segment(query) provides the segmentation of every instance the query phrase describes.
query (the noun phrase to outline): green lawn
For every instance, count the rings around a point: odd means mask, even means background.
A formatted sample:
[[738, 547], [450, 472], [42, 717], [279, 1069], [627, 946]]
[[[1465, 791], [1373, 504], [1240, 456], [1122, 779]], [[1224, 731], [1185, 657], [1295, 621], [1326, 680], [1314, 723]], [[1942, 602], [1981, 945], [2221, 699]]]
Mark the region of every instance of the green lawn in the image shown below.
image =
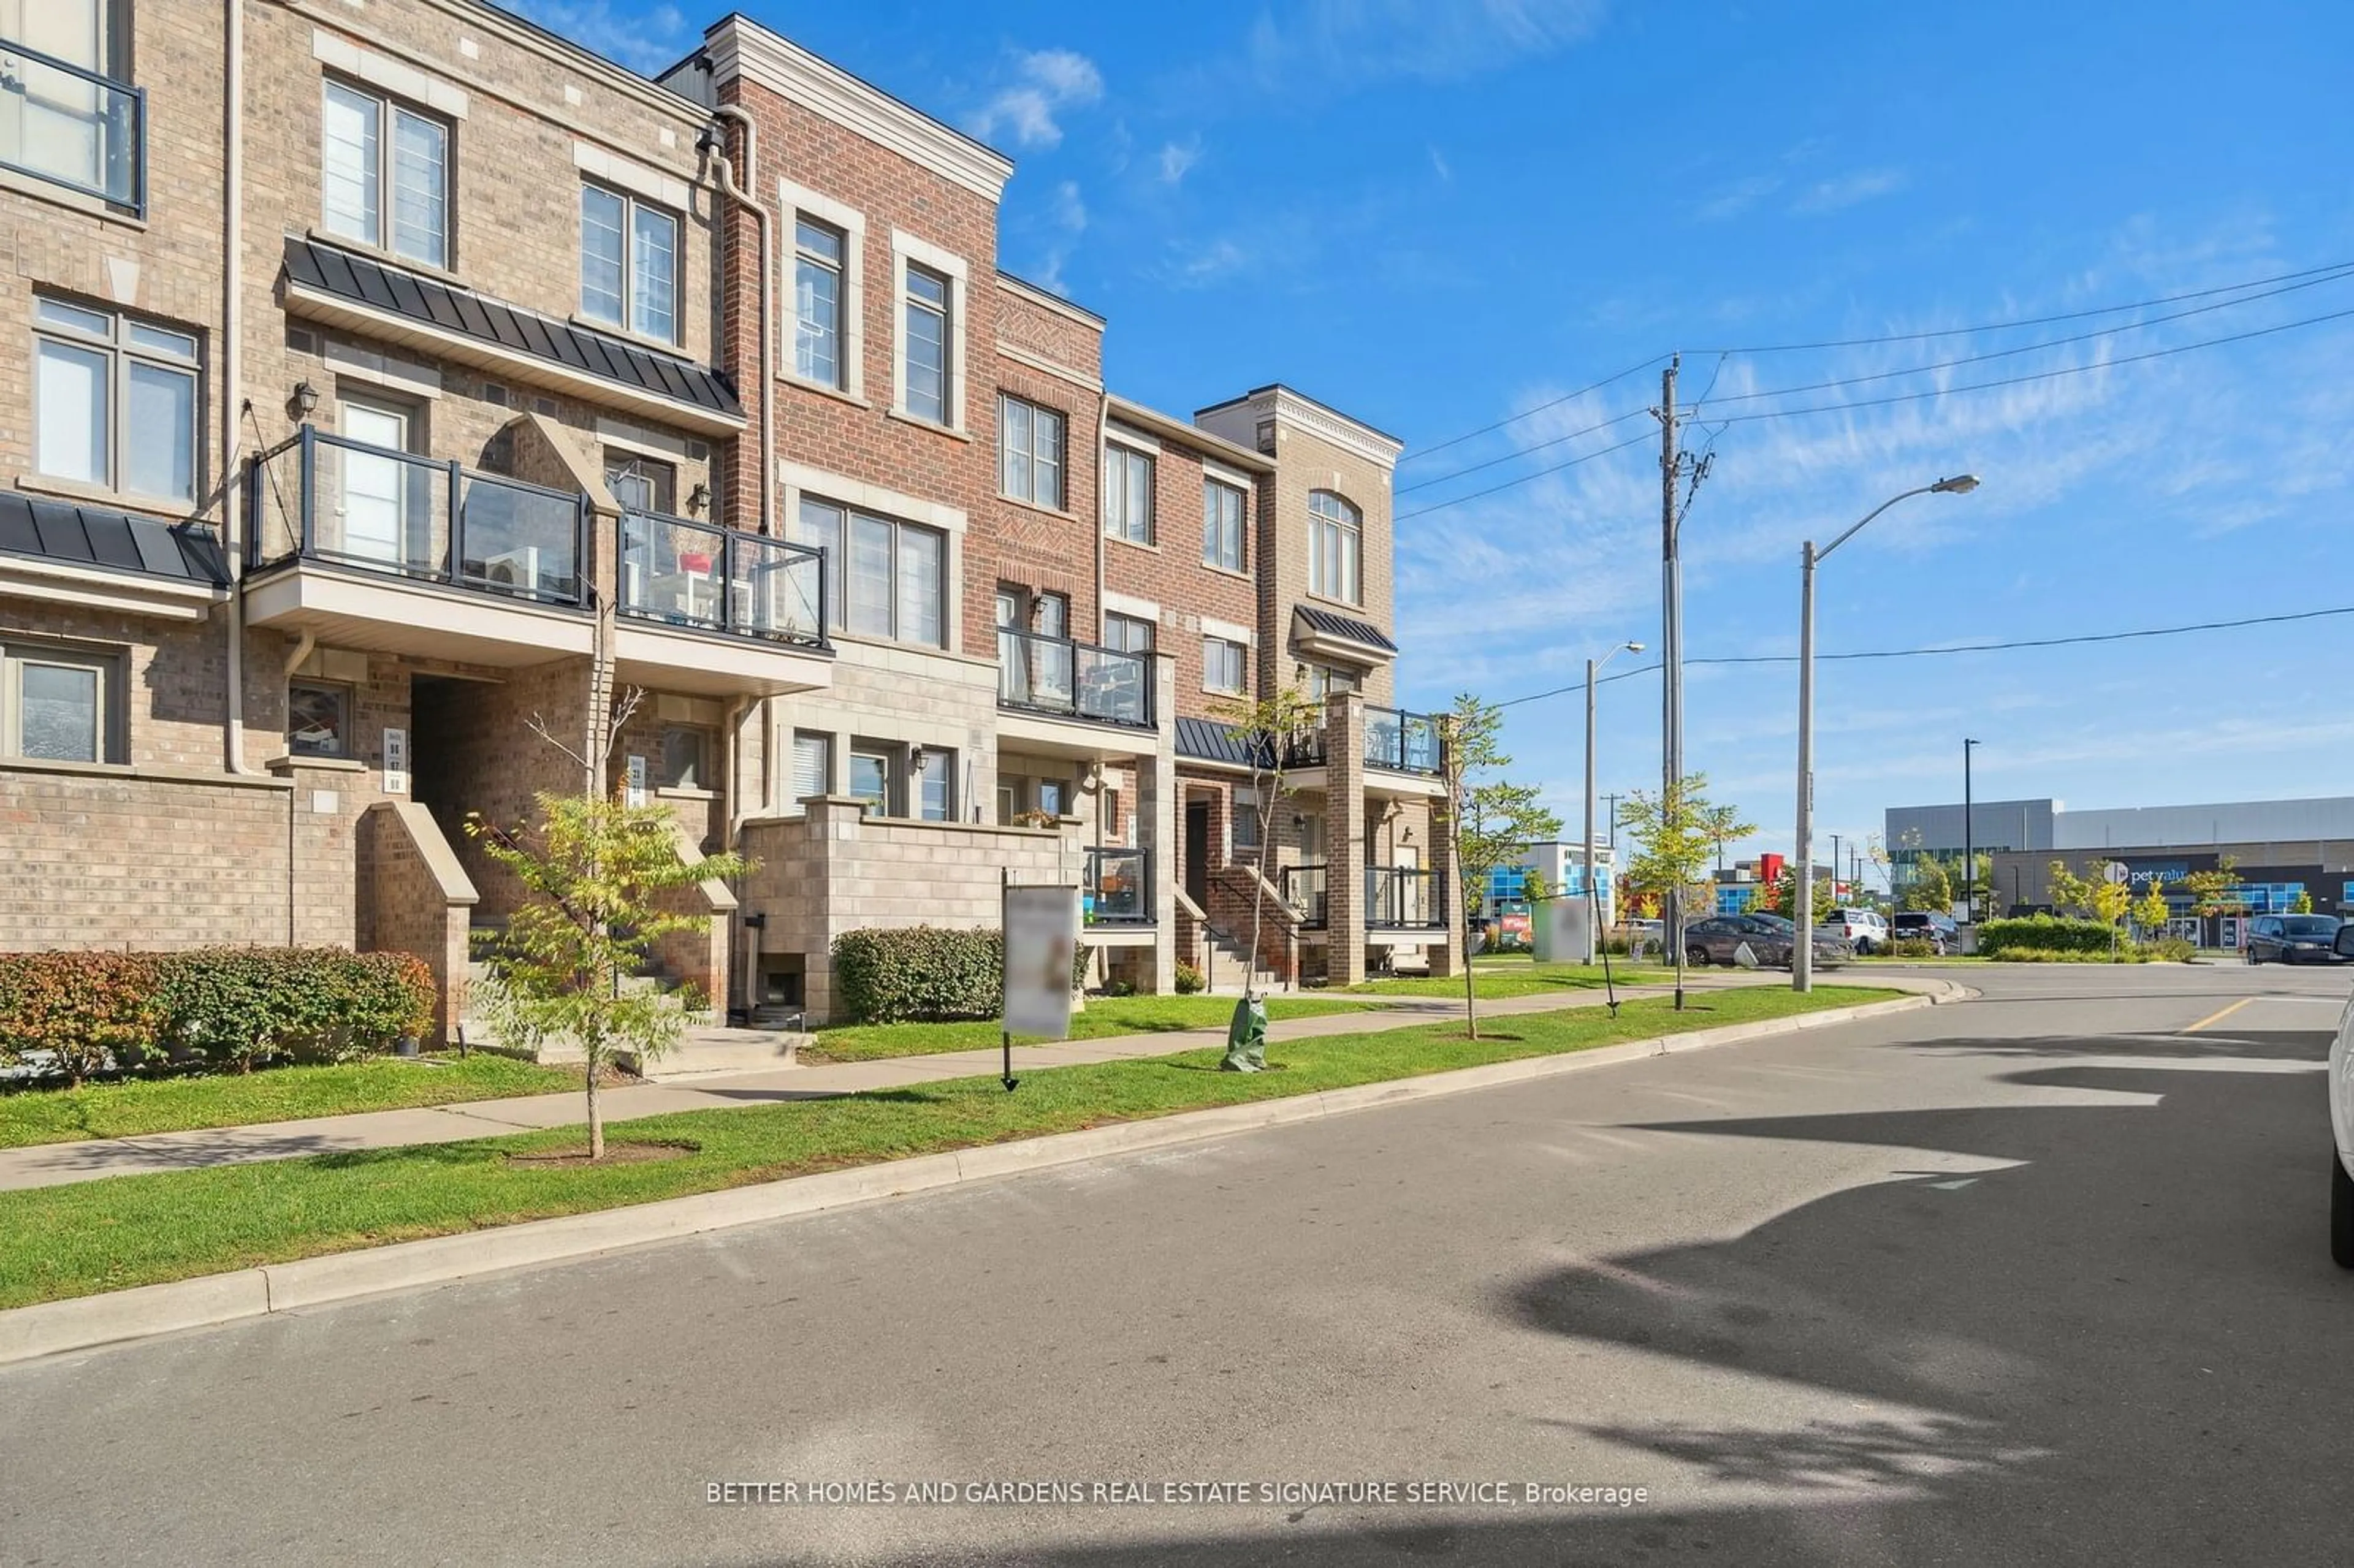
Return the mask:
[[[1553, 991], [1600, 990], [1605, 986], [1602, 967], [1557, 962], [1540, 965], [1527, 959], [1499, 955], [1475, 959], [1472, 970], [1476, 993], [1481, 999], [1516, 998]], [[1343, 992], [1460, 998], [1464, 982], [1459, 975], [1444, 978], [1405, 977], [1370, 980], [1345, 988]], [[1654, 966], [1631, 966], [1615, 959], [1611, 967], [1612, 977], [1619, 986], [1672, 982], [1673, 970]]]
[[1597, 1007], [1493, 1020], [1483, 1040], [1467, 1043], [1453, 1023], [1278, 1043], [1270, 1053], [1275, 1070], [1254, 1075], [1219, 1074], [1216, 1051], [1030, 1072], [1013, 1095], [985, 1076], [852, 1097], [661, 1116], [613, 1125], [617, 1140], [692, 1142], [695, 1152], [666, 1161], [565, 1168], [513, 1166], [505, 1154], [579, 1146], [579, 1129], [111, 1179], [17, 1192], [0, 1196], [0, 1308], [555, 1215], [605, 1209], [804, 1173], [1246, 1101], [1266, 1099], [1876, 1000], [1889, 992], [1827, 986], [1803, 997], [1776, 987], [1710, 993], [1680, 1015], [1661, 998], [1629, 1002], [1615, 1022]]
[[355, 1064], [273, 1068], [245, 1075], [213, 1075], [94, 1084], [80, 1089], [26, 1089], [0, 1095], [0, 1149], [245, 1125], [580, 1089], [578, 1069], [542, 1066], [495, 1054], [474, 1053], [465, 1057], [431, 1055], [410, 1059], [382, 1057]]
[[[1002, 1036], [994, 1019], [942, 1022], [847, 1025], [818, 1030], [815, 1047], [803, 1053], [802, 1059], [848, 1062], [998, 1046]], [[1085, 1040], [1119, 1035], [1226, 1027], [1236, 998], [1172, 995], [1089, 999], [1084, 1010], [1073, 1015], [1071, 1039]], [[1371, 1004], [1338, 998], [1275, 997], [1267, 1000], [1270, 1021], [1368, 1010]]]

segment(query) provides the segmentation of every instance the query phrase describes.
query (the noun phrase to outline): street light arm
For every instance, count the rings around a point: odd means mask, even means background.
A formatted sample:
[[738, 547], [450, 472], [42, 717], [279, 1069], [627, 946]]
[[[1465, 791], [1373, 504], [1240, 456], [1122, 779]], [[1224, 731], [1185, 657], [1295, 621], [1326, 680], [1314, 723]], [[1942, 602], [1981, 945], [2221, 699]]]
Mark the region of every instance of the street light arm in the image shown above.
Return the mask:
[[1903, 500], [1930, 493], [1937, 487], [1934, 485], [1925, 485], [1900, 493], [1892, 497], [1816, 552], [1817, 561], [1825, 557], [1887, 510]]

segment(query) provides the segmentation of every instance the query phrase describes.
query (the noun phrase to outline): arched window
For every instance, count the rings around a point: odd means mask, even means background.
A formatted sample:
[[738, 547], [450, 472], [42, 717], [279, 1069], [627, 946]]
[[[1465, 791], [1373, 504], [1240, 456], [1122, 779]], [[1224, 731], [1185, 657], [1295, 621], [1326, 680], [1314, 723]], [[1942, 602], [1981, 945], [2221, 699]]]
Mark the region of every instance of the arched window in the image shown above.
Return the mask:
[[1335, 493], [1317, 489], [1310, 496], [1309, 546], [1311, 594], [1353, 604], [1362, 604], [1362, 515], [1358, 508]]

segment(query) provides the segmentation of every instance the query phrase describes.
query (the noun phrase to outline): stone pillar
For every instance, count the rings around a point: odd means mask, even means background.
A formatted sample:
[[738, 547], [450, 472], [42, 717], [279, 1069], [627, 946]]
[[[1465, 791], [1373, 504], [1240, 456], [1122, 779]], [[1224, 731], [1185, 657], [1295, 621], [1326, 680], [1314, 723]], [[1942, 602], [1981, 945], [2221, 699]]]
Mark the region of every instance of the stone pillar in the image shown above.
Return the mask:
[[345, 759], [288, 757], [272, 759], [269, 769], [292, 783], [289, 845], [288, 917], [280, 937], [291, 946], [359, 949], [362, 944], [359, 915], [359, 857], [355, 825], [371, 799], [367, 771], [362, 763]]
[[1339, 693], [1328, 697], [1325, 719], [1327, 943], [1326, 984], [1336, 988], [1356, 983], [1365, 979], [1365, 890], [1369, 824], [1364, 783], [1364, 704], [1361, 694]]
[[1153, 994], [1173, 994], [1178, 954], [1179, 913], [1174, 894], [1182, 865], [1178, 832], [1178, 784], [1174, 744], [1176, 657], [1168, 652], [1156, 652], [1153, 658], [1156, 748], [1153, 755], [1136, 759], [1135, 842], [1147, 852], [1150, 907], [1154, 922], [1152, 945], [1146, 958], [1144, 990]]
[[1470, 961], [1464, 933], [1465, 896], [1455, 862], [1451, 813], [1446, 800], [1433, 800], [1429, 815], [1429, 867], [1432, 873], [1432, 895], [1445, 914], [1444, 943], [1435, 943], [1426, 948], [1430, 976], [1437, 978], [1459, 974], [1458, 965]]
[[814, 1022], [830, 1022], [834, 1016], [831, 951], [833, 938], [856, 923], [844, 906], [855, 906], [857, 889], [834, 880], [847, 875], [847, 866], [856, 859], [866, 804], [857, 797], [829, 795], [807, 797], [803, 803], [809, 863], [816, 872], [811, 891], [822, 893], [823, 908], [811, 931], [812, 939], [805, 953], [804, 1007], [807, 1018]]

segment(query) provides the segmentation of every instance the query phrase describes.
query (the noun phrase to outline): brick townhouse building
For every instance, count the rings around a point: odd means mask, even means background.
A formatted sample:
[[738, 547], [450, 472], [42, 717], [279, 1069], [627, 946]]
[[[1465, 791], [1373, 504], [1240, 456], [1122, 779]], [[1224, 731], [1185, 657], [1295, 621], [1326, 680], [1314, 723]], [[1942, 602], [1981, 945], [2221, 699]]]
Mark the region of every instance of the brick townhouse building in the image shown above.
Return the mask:
[[[518, 819], [535, 790], [621, 789], [673, 807], [685, 854], [741, 848], [758, 869], [688, 895], [714, 934], [663, 951], [663, 969], [738, 1009], [769, 1002], [829, 1013], [831, 938], [864, 924], [993, 923], [1002, 879], [1078, 881], [1108, 969], [1150, 991], [1232, 942], [1254, 900], [1268, 912], [1267, 967], [1347, 978], [1400, 943], [1446, 957], [1428, 724], [1391, 710], [1389, 437], [1278, 387], [1176, 419], [1105, 393], [1101, 319], [996, 267], [1004, 158], [739, 16], [717, 23], [694, 58], [651, 81], [475, 0], [58, 0], [0, 10], [0, 46], [22, 87], [0, 102], [0, 238], [16, 262], [0, 296], [21, 387], [0, 432], [0, 947], [312, 942], [419, 951], [444, 985], [445, 1026], [461, 1021], [470, 932], [503, 920], [519, 893], [463, 832], [468, 814]], [[1324, 728], [1294, 741], [1300, 788], [1253, 843], [1244, 764], [1212, 705], [1298, 679], [1327, 699]], [[592, 718], [637, 694], [599, 777]]]

